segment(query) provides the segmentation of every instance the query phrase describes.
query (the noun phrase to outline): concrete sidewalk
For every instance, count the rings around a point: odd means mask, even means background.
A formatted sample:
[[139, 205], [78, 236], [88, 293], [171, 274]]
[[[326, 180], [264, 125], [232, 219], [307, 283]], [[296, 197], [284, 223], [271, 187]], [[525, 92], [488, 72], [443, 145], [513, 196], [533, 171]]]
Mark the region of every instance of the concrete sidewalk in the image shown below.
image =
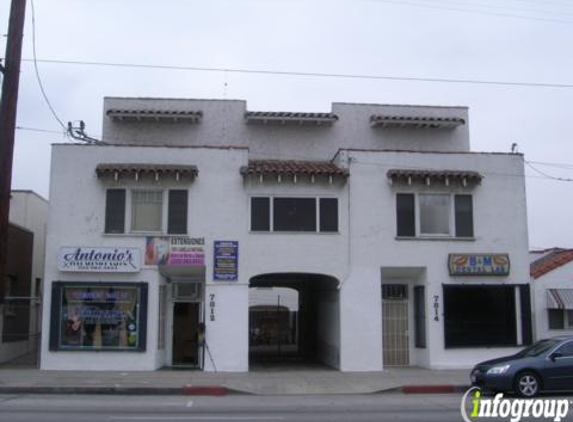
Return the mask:
[[198, 371], [176, 370], [165, 370], [138, 372], [100, 371], [41, 371], [37, 369], [15, 368], [0, 368], [0, 394], [130, 394], [169, 395], [221, 395], [231, 393], [262, 395], [356, 394], [366, 394], [393, 391], [401, 391], [405, 393], [441, 393], [461, 391], [469, 388], [469, 370], [432, 370], [408, 367], [377, 372], [342, 372], [326, 369], [294, 370], [256, 370], [246, 373], [213, 373]]

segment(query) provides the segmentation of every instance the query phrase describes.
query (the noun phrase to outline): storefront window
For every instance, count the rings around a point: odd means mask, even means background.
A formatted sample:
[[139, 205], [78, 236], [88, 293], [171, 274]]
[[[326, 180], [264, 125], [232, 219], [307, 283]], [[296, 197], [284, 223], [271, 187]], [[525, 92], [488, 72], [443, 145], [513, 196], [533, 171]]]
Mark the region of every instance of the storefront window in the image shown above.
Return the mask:
[[476, 347], [513, 346], [517, 345], [517, 334], [515, 296], [515, 286], [492, 285], [486, 286], [444, 285], [444, 316], [445, 344], [446, 348], [455, 347]]
[[108, 283], [104, 284], [88, 283], [59, 283], [54, 283], [52, 310], [52, 326], [50, 346], [52, 350], [145, 350], [147, 285], [143, 283], [134, 284], [122, 283]]

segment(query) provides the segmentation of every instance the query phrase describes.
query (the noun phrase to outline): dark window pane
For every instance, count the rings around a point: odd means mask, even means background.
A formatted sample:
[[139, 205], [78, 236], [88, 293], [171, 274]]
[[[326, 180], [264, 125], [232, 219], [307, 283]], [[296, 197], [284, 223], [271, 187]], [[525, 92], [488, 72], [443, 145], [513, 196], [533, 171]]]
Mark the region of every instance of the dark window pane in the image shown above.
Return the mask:
[[168, 233], [173, 234], [186, 234], [187, 232], [188, 199], [188, 190], [169, 190], [168, 215]]
[[251, 200], [251, 231], [270, 231], [270, 199], [267, 197], [253, 197]]
[[455, 215], [456, 237], [473, 237], [473, 214], [472, 195], [455, 195]]
[[320, 232], [338, 232], [338, 200], [335, 198], [320, 198]]
[[426, 348], [426, 329], [425, 325], [426, 321], [425, 296], [425, 286], [414, 286], [414, 308], [415, 330], [415, 346], [419, 348]]
[[105, 225], [105, 233], [124, 233], [125, 227], [125, 203], [126, 193], [125, 189], [108, 189], [106, 196]]
[[549, 330], [550, 329], [564, 329], [564, 314], [563, 310], [559, 309], [548, 309]]
[[569, 357], [573, 356], [573, 342], [569, 341], [571, 342], [566, 343], [557, 349], [556, 351], [561, 353], [563, 357]]
[[397, 236], [415, 236], [415, 219], [414, 194], [397, 194], [396, 202], [397, 206]]
[[515, 295], [515, 286], [458, 286], [444, 285], [444, 317], [445, 347], [513, 346], [517, 345]]
[[408, 294], [407, 285], [403, 284], [382, 284], [382, 298], [385, 300], [403, 300], [408, 298]]
[[274, 227], [274, 231], [316, 231], [316, 202], [315, 198], [274, 198], [273, 209]]

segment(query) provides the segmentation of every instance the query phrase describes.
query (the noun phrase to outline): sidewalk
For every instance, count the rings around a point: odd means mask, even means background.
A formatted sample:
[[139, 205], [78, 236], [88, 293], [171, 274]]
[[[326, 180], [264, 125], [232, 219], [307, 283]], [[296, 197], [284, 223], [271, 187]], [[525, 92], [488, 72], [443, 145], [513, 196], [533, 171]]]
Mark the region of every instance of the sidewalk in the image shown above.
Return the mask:
[[198, 371], [174, 370], [165, 370], [138, 372], [100, 371], [41, 371], [37, 369], [21, 368], [0, 368], [0, 394], [94, 394], [209, 395], [239, 394], [272, 395], [349, 394], [367, 394], [394, 391], [401, 391], [405, 393], [446, 393], [466, 390], [469, 385], [469, 370], [432, 370], [408, 367], [377, 372], [342, 372], [326, 369], [294, 370], [256, 370], [246, 373], [213, 373]]

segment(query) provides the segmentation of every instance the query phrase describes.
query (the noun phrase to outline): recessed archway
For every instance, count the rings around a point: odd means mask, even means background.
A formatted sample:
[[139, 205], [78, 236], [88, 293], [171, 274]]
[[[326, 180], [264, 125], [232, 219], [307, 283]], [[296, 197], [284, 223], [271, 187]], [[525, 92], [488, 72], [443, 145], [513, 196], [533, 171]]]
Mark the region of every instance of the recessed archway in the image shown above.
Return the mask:
[[270, 273], [252, 277], [250, 281], [249, 308], [249, 355], [251, 368], [263, 365], [302, 365], [306, 366], [318, 364], [338, 368], [340, 359], [339, 284], [337, 279], [327, 275], [303, 273]]

